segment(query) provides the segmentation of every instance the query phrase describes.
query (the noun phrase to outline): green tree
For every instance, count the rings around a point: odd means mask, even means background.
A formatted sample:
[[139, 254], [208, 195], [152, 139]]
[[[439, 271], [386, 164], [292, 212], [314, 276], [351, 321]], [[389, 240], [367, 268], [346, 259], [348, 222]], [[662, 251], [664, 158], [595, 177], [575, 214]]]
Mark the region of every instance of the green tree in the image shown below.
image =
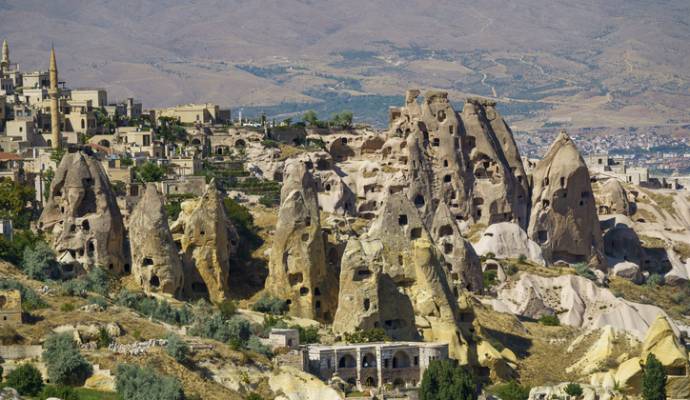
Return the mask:
[[34, 247], [27, 247], [24, 249], [21, 266], [25, 274], [31, 278], [36, 280], [57, 279], [59, 276], [59, 268], [53, 251], [48, 244], [43, 241], [37, 241]]
[[178, 335], [172, 334], [167, 337], [166, 352], [169, 355], [174, 358], [177, 362], [182, 363], [186, 362], [188, 360], [189, 352], [189, 347]]
[[84, 381], [92, 372], [92, 367], [81, 354], [76, 344], [69, 334], [53, 334], [44, 342], [42, 358], [46, 364], [48, 375], [52, 383], [68, 385], [81, 385]]
[[153, 162], [148, 161], [137, 167], [136, 167], [135, 171], [136, 175], [140, 181], [145, 182], [158, 182], [162, 181], [165, 177], [167, 172], [166, 168], [159, 166]]
[[569, 383], [565, 388], [565, 393], [569, 396], [577, 398], [581, 396], [582, 396], [583, 392], [582, 386], [577, 383]]
[[116, 390], [123, 400], [180, 400], [184, 399], [184, 394], [180, 382], [176, 379], [172, 377], [160, 375], [150, 368], [143, 368], [135, 365], [127, 364], [119, 364], [116, 369]]
[[344, 112], [337, 113], [333, 115], [331, 121], [331, 125], [343, 129], [347, 129], [352, 127], [353, 121], [353, 113], [348, 111], [342, 111]]
[[0, 178], [0, 219], [11, 219], [15, 228], [28, 228], [31, 220], [32, 212], [28, 205], [33, 201], [35, 194], [34, 190], [28, 186], [22, 185], [7, 178]]
[[478, 397], [478, 388], [474, 377], [470, 372], [453, 361], [449, 360], [436, 360], [431, 362], [423, 376], [419, 392], [420, 400], [476, 400]]
[[529, 388], [520, 385], [515, 381], [511, 381], [504, 384], [498, 385], [491, 391], [503, 400], [527, 400], [529, 397]]
[[50, 385], [44, 387], [42, 391], [39, 393], [38, 398], [41, 400], [45, 400], [51, 398], [58, 398], [62, 400], [80, 400], [79, 396], [71, 386], [58, 385], [56, 386]]
[[44, 384], [43, 381], [42, 376], [39, 370], [31, 364], [24, 364], [9, 373], [6, 381], [6, 385], [15, 389], [22, 395], [29, 396], [34, 396], [42, 390]]
[[318, 126], [319, 124], [319, 120], [317, 114], [314, 110], [309, 110], [303, 115], [302, 120], [310, 126]]
[[644, 400], [666, 400], [666, 390], [667, 376], [663, 366], [657, 358], [651, 353], [647, 356], [644, 368], [642, 382], [642, 396]]

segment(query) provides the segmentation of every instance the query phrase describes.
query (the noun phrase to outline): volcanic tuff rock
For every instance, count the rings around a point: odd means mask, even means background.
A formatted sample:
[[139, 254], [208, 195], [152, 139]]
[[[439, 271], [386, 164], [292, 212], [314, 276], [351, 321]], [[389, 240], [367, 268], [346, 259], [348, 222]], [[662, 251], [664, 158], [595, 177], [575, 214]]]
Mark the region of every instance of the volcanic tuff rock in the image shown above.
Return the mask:
[[632, 215], [634, 210], [630, 201], [629, 201], [627, 192], [620, 181], [617, 179], [608, 179], [601, 187], [596, 199], [600, 214], [622, 214], [628, 216]]
[[518, 259], [522, 254], [529, 260], [537, 264], [544, 265], [545, 263], [541, 249], [538, 244], [531, 240], [520, 226], [514, 223], [506, 222], [490, 225], [484, 232], [480, 240], [474, 246], [475, 251], [480, 255], [485, 256], [490, 253], [493, 253], [495, 258], [503, 259], [508, 258]]
[[461, 236], [460, 230], [447, 205], [442, 202], [437, 208], [431, 225], [431, 234], [439, 252], [443, 258], [447, 280], [456, 299], [463, 290], [468, 290], [479, 293], [483, 291], [483, 275], [480, 260], [471, 244]]
[[123, 220], [106, 174], [101, 165], [93, 156], [83, 152], [65, 153], [51, 184], [48, 200], [39, 220], [39, 228], [51, 235], [51, 245], [56, 252], [66, 274], [90, 269], [95, 266], [101, 266], [116, 274], [122, 273], [127, 269], [125, 255]]
[[495, 310], [535, 319], [547, 314], [558, 315], [560, 323], [587, 329], [595, 329], [610, 325], [617, 330], [626, 332], [641, 340], [652, 323], [659, 315], [666, 316], [665, 312], [656, 306], [631, 302], [615, 296], [610, 290], [598, 287], [595, 283], [585, 278], [573, 275], [564, 275], [552, 278], [523, 273], [517, 282], [508, 282], [499, 288], [497, 298], [491, 301]]
[[372, 225], [367, 236], [381, 241], [382, 248], [380, 255], [382, 268], [381, 275], [377, 277], [379, 298], [386, 300], [378, 303], [379, 325], [390, 336], [397, 339], [417, 340], [419, 331], [426, 340], [445, 341], [449, 343], [451, 356], [461, 360], [467, 360], [467, 348], [458, 326], [460, 319], [460, 311], [449, 286], [442, 268], [442, 256], [438, 253], [429, 233], [425, 228], [417, 209], [401, 192], [388, 197], [379, 215]]
[[568, 135], [562, 132], [551, 146], [544, 157], [533, 170], [532, 209], [528, 232], [530, 238], [541, 245], [546, 262], [564, 261], [570, 263], [586, 262], [599, 268], [604, 268], [606, 264], [603, 254], [602, 238], [587, 167], [575, 145]]
[[168, 224], [168, 220], [162, 200], [154, 184], [148, 184], [142, 197], [130, 216], [129, 233], [132, 258], [132, 272], [136, 280], [147, 293], [163, 293], [175, 296], [180, 295], [183, 287], [183, 270], [182, 263]]
[[[527, 221], [527, 209], [528, 205], [526, 176], [514, 141], [507, 127], [496, 111], [492, 102], [471, 99], [466, 102], [462, 114], [458, 114], [451, 105], [445, 92], [429, 91], [421, 104], [417, 101], [419, 90], [408, 90], [404, 107], [392, 109], [388, 140], [381, 151], [385, 159], [393, 154], [402, 153], [396, 160], [407, 162], [409, 187], [406, 193], [420, 211], [426, 223], [430, 223], [438, 204], [444, 202], [449, 205], [452, 215], [460, 220], [486, 224], [513, 220], [524, 226]], [[396, 136], [402, 139], [399, 144], [388, 143]]]
[[184, 287], [185, 296], [192, 298], [199, 297], [207, 297], [213, 302], [218, 303], [225, 300], [229, 283], [231, 258], [236, 252], [238, 237], [236, 229], [226, 215], [223, 198], [212, 181], [201, 198], [184, 201], [181, 205], [181, 211], [178, 218], [171, 227], [171, 232], [183, 255]]
[[326, 260], [325, 250], [326, 242], [321, 227], [316, 185], [305, 160], [291, 159], [286, 162], [277, 224], [273, 238], [269, 267], [269, 274], [266, 281], [266, 290], [277, 297], [288, 301], [290, 315], [327, 321], [332, 319], [336, 309], [338, 290], [337, 274]]

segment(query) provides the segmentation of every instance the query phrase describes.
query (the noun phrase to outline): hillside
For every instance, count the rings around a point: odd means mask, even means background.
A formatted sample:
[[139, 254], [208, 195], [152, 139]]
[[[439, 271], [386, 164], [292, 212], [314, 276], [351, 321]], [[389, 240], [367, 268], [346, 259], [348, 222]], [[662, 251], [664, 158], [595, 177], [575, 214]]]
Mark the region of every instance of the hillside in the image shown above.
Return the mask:
[[433, 87], [449, 91], [454, 99], [470, 94], [500, 98], [504, 113], [521, 128], [540, 126], [551, 119], [570, 121], [573, 126], [632, 125], [664, 124], [688, 118], [690, 75], [686, 67], [690, 61], [690, 27], [687, 22], [690, 6], [686, 1], [672, 0], [661, 4], [638, 1], [531, 1], [518, 4], [501, 0], [492, 0], [478, 4], [466, 1], [438, 1], [431, 7], [420, 1], [333, 1], [287, 0], [279, 1], [204, 0], [190, 3], [178, 0], [153, 1], [127, 0], [121, 2], [62, 0], [48, 2], [0, 0], [0, 36], [10, 41], [12, 59], [28, 68], [46, 68], [48, 50], [52, 41], [58, 50], [62, 78], [74, 86], [99, 86], [107, 88], [112, 98], [136, 96], [149, 107], [207, 100], [230, 106], [259, 106], [246, 112], [291, 113], [313, 108], [323, 114], [350, 107], [361, 120], [384, 124], [386, 107], [400, 103], [399, 87]]

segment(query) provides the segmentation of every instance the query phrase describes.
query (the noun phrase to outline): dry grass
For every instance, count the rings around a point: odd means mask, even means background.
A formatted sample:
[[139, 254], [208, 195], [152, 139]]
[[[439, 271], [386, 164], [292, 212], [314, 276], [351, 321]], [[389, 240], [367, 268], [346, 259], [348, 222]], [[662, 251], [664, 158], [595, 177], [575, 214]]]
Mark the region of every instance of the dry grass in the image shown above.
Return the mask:
[[612, 277], [609, 284], [610, 290], [617, 296], [633, 302], [656, 305], [664, 310], [674, 319], [690, 322], [690, 318], [685, 316], [689, 314], [690, 308], [690, 294], [687, 287], [683, 286], [677, 287], [665, 285], [661, 286], [643, 285], [637, 285], [625, 279], [616, 277]]
[[673, 205], [674, 201], [673, 196], [669, 195], [662, 194], [651, 190], [644, 190], [645, 194], [653, 201], [662, 209], [668, 212], [669, 214], [674, 215], [675, 211]]
[[475, 243], [481, 239], [481, 236], [487, 227], [486, 225], [478, 223], [471, 226], [468, 230], [465, 235], [468, 240], [472, 243]]
[[639, 239], [644, 243], [642, 243], [644, 248], [666, 248], [666, 241], [662, 239], [643, 235], [639, 235]]

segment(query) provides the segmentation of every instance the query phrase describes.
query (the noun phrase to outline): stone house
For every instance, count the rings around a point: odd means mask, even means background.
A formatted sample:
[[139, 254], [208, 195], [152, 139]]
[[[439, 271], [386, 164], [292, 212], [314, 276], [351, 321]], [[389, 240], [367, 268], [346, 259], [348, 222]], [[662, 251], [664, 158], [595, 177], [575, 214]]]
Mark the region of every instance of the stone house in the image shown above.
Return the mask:
[[14, 326], [22, 324], [21, 297], [19, 290], [11, 289], [13, 290], [0, 290], [0, 325], [5, 325]]

